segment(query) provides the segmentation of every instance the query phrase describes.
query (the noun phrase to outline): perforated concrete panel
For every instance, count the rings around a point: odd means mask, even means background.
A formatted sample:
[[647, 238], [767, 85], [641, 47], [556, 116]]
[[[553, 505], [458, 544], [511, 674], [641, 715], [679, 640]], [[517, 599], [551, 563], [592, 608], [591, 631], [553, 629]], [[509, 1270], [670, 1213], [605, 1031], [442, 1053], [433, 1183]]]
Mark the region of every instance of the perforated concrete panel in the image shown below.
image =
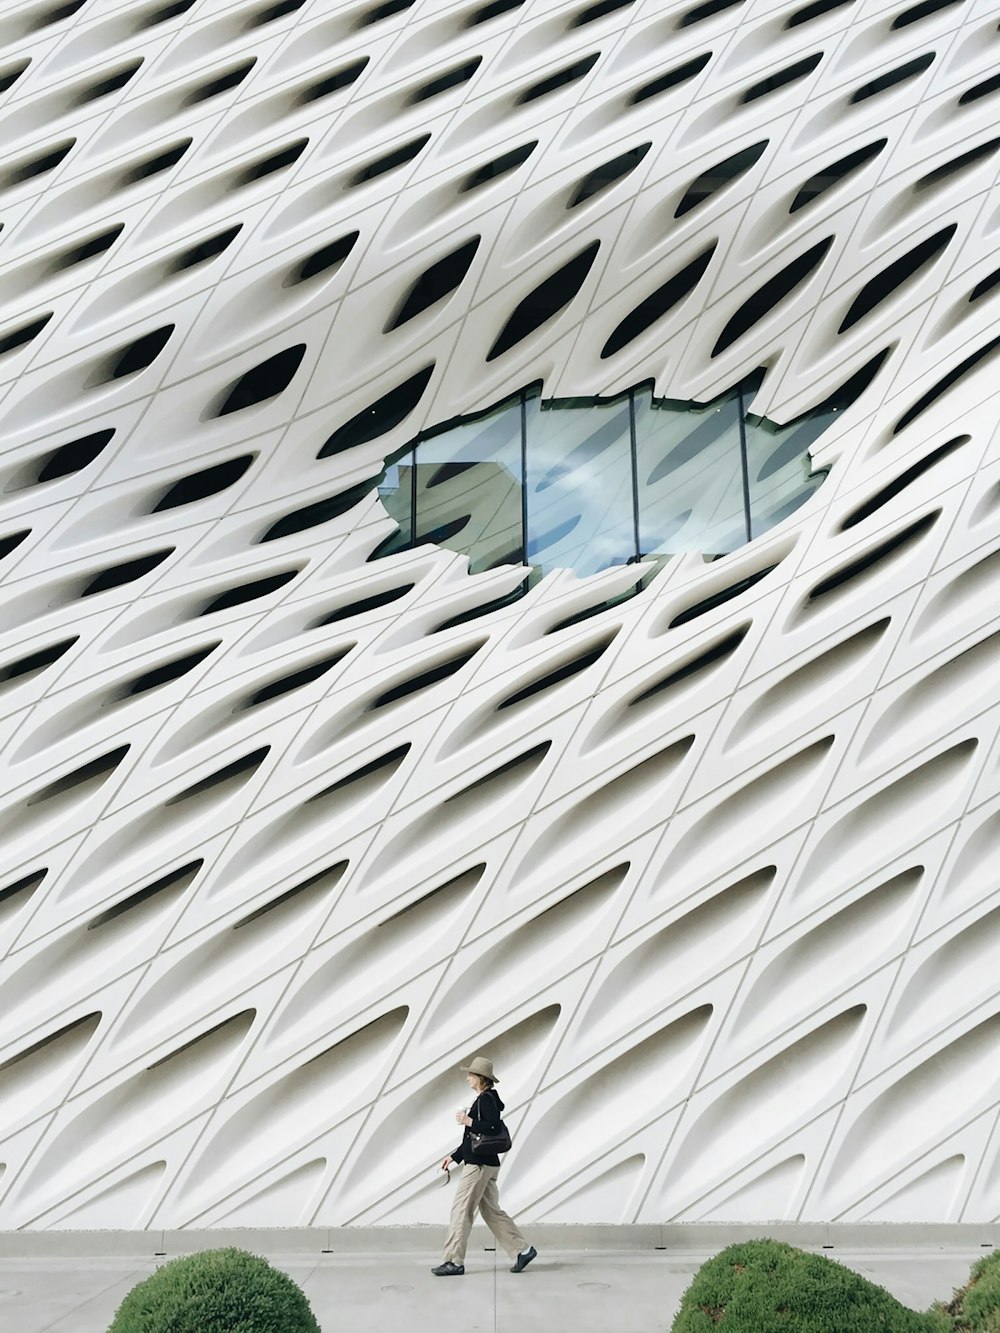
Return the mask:
[[[460, 1061], [480, 1051], [496, 1061], [515, 1137], [504, 1199], [525, 1220], [825, 1219], [982, 1220], [1000, 1218], [1000, 748], [1000, 452], [997, 439], [998, 15], [989, 2], [577, 0], [128, 2], [8, 3], [1, 18], [0, 465], [0, 847], [0, 1227], [339, 1225], [441, 1219], [449, 1206], [432, 1167], [453, 1144]], [[854, 400], [812, 450], [827, 481], [775, 529], [721, 559], [550, 573], [513, 601], [524, 571], [511, 565], [470, 576], [464, 556], [428, 544], [378, 555], [395, 530], [373, 487], [385, 460], [419, 434], [541, 383], [544, 397], [594, 398], [651, 382], [658, 397], [705, 403], [765, 367], [753, 412], [786, 423], [851, 384]]]

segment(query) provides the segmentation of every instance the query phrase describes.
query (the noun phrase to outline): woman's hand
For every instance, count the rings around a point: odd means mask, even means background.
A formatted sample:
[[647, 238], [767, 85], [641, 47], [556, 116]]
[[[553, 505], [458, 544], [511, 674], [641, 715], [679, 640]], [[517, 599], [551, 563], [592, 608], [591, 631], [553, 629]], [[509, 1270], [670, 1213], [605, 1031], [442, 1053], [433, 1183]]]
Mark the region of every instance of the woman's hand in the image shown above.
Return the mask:
[[446, 1173], [448, 1172], [450, 1167], [453, 1163], [453, 1158], [449, 1155], [444, 1158], [441, 1164], [441, 1169]]
[[456, 1113], [455, 1119], [457, 1124], [468, 1127], [473, 1124], [472, 1118], [468, 1116], [465, 1112], [461, 1111]]

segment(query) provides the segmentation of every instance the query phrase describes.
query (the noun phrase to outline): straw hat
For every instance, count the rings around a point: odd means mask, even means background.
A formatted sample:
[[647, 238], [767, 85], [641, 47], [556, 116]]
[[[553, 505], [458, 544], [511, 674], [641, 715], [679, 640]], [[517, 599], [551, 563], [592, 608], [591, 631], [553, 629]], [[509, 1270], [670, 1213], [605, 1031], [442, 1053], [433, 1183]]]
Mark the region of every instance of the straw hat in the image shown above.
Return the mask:
[[477, 1056], [468, 1065], [460, 1067], [461, 1072], [474, 1074], [487, 1079], [495, 1083], [500, 1081], [494, 1071], [492, 1061], [485, 1057]]

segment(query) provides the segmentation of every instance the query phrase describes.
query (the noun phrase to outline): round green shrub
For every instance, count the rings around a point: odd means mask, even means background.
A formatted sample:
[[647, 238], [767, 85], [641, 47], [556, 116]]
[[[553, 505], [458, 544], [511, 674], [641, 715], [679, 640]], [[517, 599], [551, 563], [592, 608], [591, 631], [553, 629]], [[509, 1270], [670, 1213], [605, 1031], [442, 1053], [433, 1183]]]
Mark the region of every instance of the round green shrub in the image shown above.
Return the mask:
[[131, 1290], [121, 1304], [107, 1333], [322, 1333], [304, 1294], [292, 1279], [259, 1257], [233, 1247], [197, 1253], [171, 1260]]
[[972, 1267], [967, 1285], [956, 1291], [952, 1301], [946, 1308], [947, 1312], [955, 1317], [954, 1327], [957, 1333], [1000, 1333], [1000, 1249], [978, 1259]]
[[885, 1290], [835, 1261], [775, 1241], [763, 1239], [731, 1245], [701, 1266], [684, 1295], [671, 1333], [943, 1333], [951, 1328], [951, 1320], [941, 1312], [917, 1313], [902, 1305]]

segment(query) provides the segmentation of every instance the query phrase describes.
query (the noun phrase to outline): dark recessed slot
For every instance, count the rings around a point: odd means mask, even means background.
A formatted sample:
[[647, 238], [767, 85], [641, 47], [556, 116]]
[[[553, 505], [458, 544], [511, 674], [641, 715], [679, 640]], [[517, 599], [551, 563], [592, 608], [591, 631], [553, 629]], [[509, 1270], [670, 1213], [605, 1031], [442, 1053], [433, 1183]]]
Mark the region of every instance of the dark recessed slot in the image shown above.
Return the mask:
[[514, 171], [526, 161], [537, 147], [538, 141], [534, 140], [507, 152], [485, 164], [466, 177], [459, 187], [458, 192], [462, 193], [470, 191], [492, 182]]
[[532, 85], [520, 93], [515, 99], [515, 105], [522, 105], [548, 95], [584, 78], [596, 64], [600, 56], [600, 52], [594, 52], [573, 62], [554, 74]]
[[176, 326], [171, 324], [148, 332], [109, 357], [94, 384], [100, 384], [109, 382], [139, 373], [149, 367], [165, 348]]
[[204, 102], [240, 85], [257, 63], [257, 57], [252, 57], [238, 64], [207, 82], [192, 89], [184, 97], [181, 102], [181, 107], [189, 107]]
[[958, 98], [958, 105], [962, 106], [970, 104], [982, 98], [1000, 91], [1000, 74], [996, 74], [965, 91]]
[[204, 863], [203, 859], [196, 859], [165, 875], [113, 905], [96, 916], [88, 923], [87, 930], [97, 929], [143, 905], [161, 894], [178, 895], [187, 889], [200, 871]]
[[970, 292], [968, 298], [969, 303], [975, 302], [995, 289], [1000, 283], [1000, 269], [997, 269], [978, 282]]
[[[509, 592], [499, 597], [477, 605], [448, 618], [432, 627], [431, 633], [444, 632], [468, 623], [495, 612], [502, 610], [523, 598], [529, 590], [529, 580], [527, 576]], [[519, 553], [513, 564], [521, 560]]]
[[116, 699], [122, 700], [140, 695], [181, 678], [197, 667], [220, 646], [218, 640], [205, 646], [170, 660], [150, 670], [144, 672], [123, 686], [116, 694]]
[[30, 534], [31, 529], [23, 529], [7, 535], [0, 535], [0, 561], [15, 550]]
[[400, 327], [455, 291], [466, 277], [479, 247], [481, 237], [475, 236], [435, 263], [416, 279], [393, 316], [384, 328], [385, 334]]
[[173, 168], [184, 156], [193, 141], [189, 138], [179, 142], [167, 149], [141, 160], [119, 176], [119, 186], [124, 187], [137, 183]]
[[908, 409], [899, 420], [893, 430], [894, 435], [900, 432], [927, 409], [967, 374], [973, 370], [1000, 348], [1000, 335], [965, 359], [933, 386]]
[[742, 305], [728, 321], [712, 351], [713, 358], [722, 353], [760, 321], [770, 314], [817, 270], [832, 245], [833, 237], [830, 236], [814, 245], [781, 270]]
[[571, 29], [583, 26], [591, 22], [596, 21], [610, 14], [632, 6], [636, 0], [598, 0], [598, 3], [592, 4], [581, 10], [570, 22], [567, 28]]
[[371, 441], [399, 426], [415, 409], [430, 381], [435, 366], [433, 362], [391, 390], [336, 430], [324, 443], [316, 457], [321, 459], [340, 453], [351, 447]]
[[743, 593], [758, 584], [777, 568], [775, 564], [739, 580], [679, 612], [669, 622], [668, 629], [684, 625], [738, 597]]
[[76, 143], [76, 138], [70, 138], [51, 148], [46, 149], [43, 153], [36, 157], [16, 163], [0, 176], [0, 188], [8, 188], [53, 170], [62, 163]]
[[278, 172], [286, 169], [297, 161], [307, 147], [309, 140], [305, 136], [277, 152], [257, 161], [236, 175], [233, 184], [235, 188], [240, 188]]
[[80, 766], [61, 776], [30, 797], [25, 804], [29, 807], [34, 807], [85, 785], [99, 787], [114, 773], [129, 751], [129, 745], [123, 745]]
[[580, 181], [567, 202], [567, 208], [571, 209], [599, 194], [626, 178], [639, 166], [651, 147], [651, 142], [646, 142], [630, 149], [598, 167]]
[[68, 106], [75, 108], [82, 106], [119, 90], [125, 86], [138, 71], [143, 62], [141, 57], [95, 82], [85, 86], [72, 96]]
[[501, 791], [509, 790], [509, 784], [504, 783], [503, 779], [512, 774], [522, 773], [522, 780], [527, 779], [537, 769], [551, 749], [551, 741], [547, 741], [534, 747], [484, 774], [473, 782], [446, 799], [441, 808], [445, 809], [452, 804], [464, 804], [474, 792], [481, 809], [483, 797], [488, 797], [490, 789], [499, 785]]
[[415, 105], [444, 93], [456, 87], [462, 86], [472, 78], [482, 62], [482, 56], [476, 56], [459, 64], [417, 88], [406, 100], [406, 105]]
[[632, 105], [640, 103], [687, 82], [698, 75], [707, 65], [713, 56], [710, 50], [687, 61], [635, 90], [627, 99], [627, 104]]
[[242, 1041], [250, 1029], [256, 1017], [256, 1010], [251, 1008], [240, 1012], [199, 1034], [168, 1053], [152, 1062], [147, 1068], [147, 1072], [161, 1068], [170, 1061], [182, 1056], [200, 1044], [214, 1039], [218, 1041], [227, 1028], [231, 1029], [229, 1035], [221, 1039], [228, 1041]]
[[669, 691], [677, 686], [698, 676], [731, 657], [743, 642], [750, 628], [748, 623], [719, 639], [681, 665], [661, 677], [652, 684], [628, 700], [628, 707], [638, 706]]
[[265, 745], [233, 761], [196, 782], [165, 801], [165, 807], [173, 807], [201, 796], [206, 793], [227, 785], [243, 786], [256, 773], [270, 752], [270, 745]]
[[100, 1012], [93, 1012], [67, 1024], [0, 1063], [0, 1076], [23, 1060], [34, 1058], [49, 1047], [69, 1037], [75, 1032], [79, 1032], [84, 1042], [88, 1041], [99, 1026], [102, 1016]]
[[0, 683], [17, 679], [41, 671], [61, 658], [78, 640], [78, 635], [67, 639], [6, 664], [0, 664]]
[[417, 673], [380, 694], [367, 705], [365, 712], [371, 712], [431, 687], [453, 676], [465, 666], [476, 654], [483, 645], [481, 641], [470, 647], [466, 648], [451, 658], [423, 671]]
[[546, 636], [554, 634], [582, 623], [619, 605], [635, 596], [645, 584], [645, 576], [638, 576], [634, 584], [615, 596], [601, 600], [560, 620], [544, 631]]
[[795, 196], [789, 207], [789, 213], [794, 213], [865, 166], [880, 154], [887, 145], [887, 139], [882, 138], [872, 144], [857, 150], [822, 169], [806, 181]]
[[808, 4], [790, 16], [784, 23], [784, 28], [789, 29], [814, 20], [834, 11], [854, 4], [856, 0], [815, 0], [815, 3]]
[[814, 586], [807, 597], [807, 605], [812, 606], [823, 597], [884, 566], [919, 543], [936, 522], [941, 511], [935, 510], [911, 523], [890, 539], [874, 545], [863, 555], [847, 563], [834, 573]]
[[973, 168], [996, 154], [1000, 146], [1000, 139], [993, 139], [934, 169], [919, 179], [912, 188], [918, 193], [935, 186], [963, 171]]
[[400, 766], [410, 751], [411, 745], [407, 743], [371, 761], [308, 798], [307, 805], [325, 799], [354, 785], [380, 773], [384, 773], [383, 782], [392, 776], [392, 772]]
[[342, 236], [306, 257], [289, 275], [284, 284], [288, 286], [295, 285], [335, 269], [347, 258], [359, 237], [359, 231], [353, 231]]
[[954, 7], [959, 4], [963, 4], [965, 0], [922, 0], [924, 1], [904, 11], [895, 17], [891, 25], [891, 30], [897, 30], [903, 28], [946, 9]]
[[335, 652], [316, 662], [272, 681], [256, 690], [237, 705], [236, 711], [245, 711], [271, 701], [306, 686], [320, 678], [328, 672], [350, 652], [353, 645], [339, 647]]
[[259, 539], [260, 543], [277, 540], [320, 525], [348, 512], [375, 489], [378, 482], [378, 475], [334, 495], [295, 510], [284, 516], [268, 527]]
[[153, 505], [149, 512], [154, 513], [193, 503], [220, 493], [237, 482], [246, 472], [255, 459], [256, 454], [247, 454], [232, 458], [182, 478], [170, 486]]
[[677, 28], [683, 28], [712, 17], [724, 11], [742, 6], [746, 0], [705, 0], [705, 2], [696, 6], [689, 11], [678, 21]]
[[497, 712], [510, 708], [551, 689], [583, 672], [599, 660], [616, 637], [617, 629], [587, 652], [553, 670], [547, 672], [509, 696], [500, 701], [496, 706]]
[[740, 98], [741, 104], [747, 104], [798, 81], [812, 73], [822, 61], [823, 52], [817, 52], [796, 62], [758, 82], [744, 91]]
[[360, 28], [370, 26], [411, 8], [416, 0], [384, 0], [384, 3], [377, 5], [361, 17], [357, 25]]
[[124, 224], [116, 224], [85, 241], [68, 249], [53, 257], [47, 266], [46, 273], [51, 274], [68, 268], [104, 253], [112, 246], [124, 229]]
[[645, 299], [621, 321], [612, 333], [601, 351], [602, 360], [612, 356], [643, 333], [689, 295], [704, 275], [716, 250], [717, 242], [713, 242], [709, 247]]
[[355, 173], [347, 183], [352, 186], [360, 185], [398, 168], [413, 160], [427, 144], [431, 137], [429, 133], [425, 133], [371, 162]]
[[971, 437], [963, 434], [946, 441], [910, 467], [905, 470], [894, 480], [882, 488], [868, 500], [853, 510], [840, 524], [840, 531], [846, 531], [876, 512], [905, 490], [921, 476], [941, 461], [969, 442]]
[[7, 903], [16, 896], [24, 894], [29, 895], [39, 887], [47, 875], [47, 869], [41, 869], [0, 888], [0, 905]]
[[[6, 92], [17, 80], [30, 64], [30, 59], [24, 59], [9, 66], [0, 72], [0, 94]], [[524, 0], [519, 0], [520, 4]]]
[[317, 628], [358, 616], [391, 604], [407, 595], [414, 587], [414, 583], [407, 583], [347, 603], [311, 622], [310, 628]]
[[326, 890], [331, 890], [339, 884], [349, 865], [349, 861], [343, 860], [332, 865], [311, 876], [250, 913], [232, 925], [232, 930], [238, 930], [248, 925], [274, 910], [280, 908], [303, 893], [318, 886], [325, 881]]
[[111, 566], [101, 571], [87, 582], [80, 592], [80, 597], [89, 597], [131, 583], [143, 577], [157, 567], [172, 554], [175, 548], [171, 547]]
[[275, 397], [286, 389], [300, 366], [307, 349], [305, 344], [297, 344], [275, 354], [245, 373], [230, 387], [224, 400], [214, 415], [220, 417], [251, 407]]
[[32, 320], [9, 332], [0, 335], [0, 356], [13, 351], [31, 342], [45, 327], [51, 318], [51, 311]]
[[115, 432], [113, 428], [108, 428], [68, 442], [41, 459], [35, 481], [40, 484], [75, 474], [91, 464], [100, 455], [110, 442]]
[[87, 0], [67, 0], [67, 2], [57, 5], [41, 14], [33, 23], [29, 31], [38, 31], [75, 15], [85, 4]]
[[888, 359], [891, 349], [891, 345], [884, 348], [877, 353], [826, 399], [812, 410], [812, 414], [821, 415], [835, 410], [842, 411], [849, 407], [866, 391]]
[[421, 533], [418, 539], [421, 544], [430, 544], [441, 545], [446, 543], [466, 528], [471, 521], [472, 514], [464, 514], [430, 529], [426, 533]]
[[768, 146], [769, 141], [765, 139], [740, 150], [700, 175], [690, 185], [675, 210], [674, 217], [678, 218], [698, 207], [707, 199], [742, 176], [756, 164]]
[[849, 99], [849, 104], [857, 104], [871, 97], [885, 92], [899, 84], [914, 78], [925, 72], [935, 60], [935, 52], [928, 52], [879, 76], [852, 93]]
[[489, 21], [502, 15], [522, 7], [526, 0], [492, 0], [492, 2], [475, 10], [466, 21], [465, 27], [470, 28]]
[[245, 583], [236, 585], [224, 591], [208, 601], [198, 614], [204, 615], [238, 606], [271, 594], [286, 585], [295, 578], [300, 571], [296, 568]]
[[295, 105], [300, 106], [316, 101], [340, 91], [354, 84], [370, 62], [370, 58], [365, 55], [325, 77], [306, 86], [295, 99]]
[[571, 260], [548, 277], [531, 293], [520, 302], [508, 319], [486, 357], [487, 362], [494, 360], [526, 338], [566, 308], [578, 294], [591, 270], [598, 253], [600, 242], [595, 240]]
[[155, 8], [141, 20], [137, 26], [137, 30], [149, 29], [187, 13], [194, 5], [197, 0], [173, 0], [173, 3]]
[[923, 268], [935, 262], [944, 252], [957, 230], [957, 224], [953, 223], [922, 242], [888, 266], [864, 285], [851, 304], [837, 332], [843, 333], [867, 315], [880, 304], [888, 299]]
[[198, 266], [215, 258], [226, 250], [242, 229], [242, 223], [237, 223], [185, 250], [169, 261], [167, 272], [175, 273]]
[[270, 4], [260, 10], [248, 20], [243, 31], [249, 31], [267, 25], [301, 9], [306, 0], [277, 0], [277, 3]]

